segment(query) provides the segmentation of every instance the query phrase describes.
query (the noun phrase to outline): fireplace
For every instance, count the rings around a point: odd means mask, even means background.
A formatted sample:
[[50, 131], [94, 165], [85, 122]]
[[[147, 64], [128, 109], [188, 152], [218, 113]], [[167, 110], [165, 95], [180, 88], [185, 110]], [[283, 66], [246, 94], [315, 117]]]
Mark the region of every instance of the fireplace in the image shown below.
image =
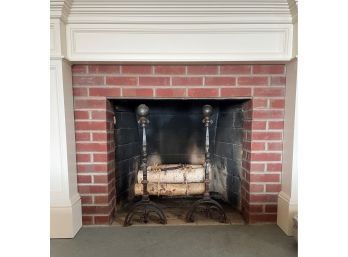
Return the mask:
[[110, 224], [114, 219], [120, 206], [134, 199], [134, 186], [139, 165], [140, 146], [139, 129], [136, 122], [135, 108], [140, 104], [147, 104], [150, 109], [148, 137], [149, 151], [148, 165], [169, 164], [201, 164], [204, 160], [204, 127], [202, 123], [201, 109], [203, 105], [210, 104], [214, 110], [210, 141], [212, 158], [212, 166], [210, 190], [216, 198], [229, 204], [242, 212], [243, 216], [247, 222], [275, 222], [277, 210], [277, 195], [280, 191], [282, 163], [282, 150], [285, 84], [285, 66], [281, 64], [264, 65], [250, 64], [239, 65], [225, 64], [166, 65], [158, 64], [127, 65], [123, 64], [98, 65], [94, 64], [79, 64], [72, 67], [76, 140], [76, 151], [78, 187], [82, 202], [83, 223], [87, 225], [96, 224]]

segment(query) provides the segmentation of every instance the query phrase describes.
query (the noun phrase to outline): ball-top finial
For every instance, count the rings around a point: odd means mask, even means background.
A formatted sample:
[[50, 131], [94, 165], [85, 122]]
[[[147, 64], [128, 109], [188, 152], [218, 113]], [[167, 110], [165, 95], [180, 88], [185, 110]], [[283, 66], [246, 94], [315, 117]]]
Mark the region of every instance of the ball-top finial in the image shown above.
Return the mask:
[[210, 117], [212, 115], [213, 109], [211, 105], [204, 105], [202, 108], [203, 116], [206, 117]]
[[141, 104], [137, 107], [136, 114], [141, 117], [145, 117], [148, 116], [149, 112], [149, 110], [148, 106], [145, 105], [145, 104]]

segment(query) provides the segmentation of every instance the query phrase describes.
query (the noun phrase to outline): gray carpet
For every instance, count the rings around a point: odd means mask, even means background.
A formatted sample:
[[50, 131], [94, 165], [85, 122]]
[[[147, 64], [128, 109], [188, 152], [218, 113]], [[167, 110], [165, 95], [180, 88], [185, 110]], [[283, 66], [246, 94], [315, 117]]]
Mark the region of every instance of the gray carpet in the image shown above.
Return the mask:
[[297, 248], [293, 237], [288, 237], [275, 225], [218, 225], [216, 226], [137, 226], [124, 228], [115, 226], [107, 227], [85, 227], [80, 230], [74, 239], [51, 239], [51, 257], [164, 257], [255, 257], [290, 257], [297, 256]]

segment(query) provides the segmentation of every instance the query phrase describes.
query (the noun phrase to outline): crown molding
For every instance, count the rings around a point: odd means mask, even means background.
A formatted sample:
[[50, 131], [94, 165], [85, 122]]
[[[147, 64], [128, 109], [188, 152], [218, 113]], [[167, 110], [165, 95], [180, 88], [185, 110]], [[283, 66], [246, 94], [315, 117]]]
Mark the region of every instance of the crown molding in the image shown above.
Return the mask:
[[73, 0], [50, 0], [50, 15], [51, 19], [60, 19], [64, 21], [66, 21], [68, 17], [70, 12], [71, 6]]
[[51, 17], [60, 18], [70, 24], [79, 23], [121, 24], [122, 23], [140, 24], [153, 23], [212, 23], [229, 23], [234, 24], [243, 23], [247, 24], [258, 23], [284, 23], [288, 24], [294, 22], [294, 18], [297, 19], [297, 7], [296, 0], [218, 0], [214, 1], [208, 0], [141, 0], [74, 0], [51, 0]]

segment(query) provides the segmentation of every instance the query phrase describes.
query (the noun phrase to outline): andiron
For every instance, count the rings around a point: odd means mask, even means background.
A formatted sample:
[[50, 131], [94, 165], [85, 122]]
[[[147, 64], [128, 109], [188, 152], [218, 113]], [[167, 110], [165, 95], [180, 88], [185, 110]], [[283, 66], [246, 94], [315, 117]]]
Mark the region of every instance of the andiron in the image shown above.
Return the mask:
[[132, 224], [133, 217], [139, 217], [140, 221], [145, 222], [143, 223], [148, 223], [151, 215], [158, 216], [160, 224], [166, 224], [167, 220], [165, 215], [162, 209], [156, 204], [150, 200], [149, 195], [147, 188], [148, 181], [147, 178], [147, 150], [146, 131], [146, 127], [149, 123], [148, 116], [149, 112], [149, 108], [144, 104], [140, 104], [137, 108], [136, 112], [138, 117], [138, 123], [142, 129], [142, 149], [141, 168], [143, 172], [143, 178], [142, 182], [143, 186], [143, 190], [142, 199], [138, 202], [133, 205], [127, 215], [124, 222], [124, 226], [128, 226]]
[[194, 222], [194, 217], [195, 219], [194, 213], [199, 211], [204, 213], [207, 217], [212, 218], [214, 213], [219, 214], [219, 221], [222, 223], [226, 223], [227, 221], [225, 212], [221, 205], [216, 201], [211, 198], [209, 190], [209, 186], [210, 180], [209, 176], [210, 164], [209, 139], [209, 127], [212, 123], [211, 116], [213, 112], [213, 109], [211, 105], [204, 105], [202, 109], [203, 115], [203, 119], [202, 121], [204, 124], [206, 132], [205, 143], [205, 161], [204, 165], [205, 173], [205, 189], [204, 194], [202, 199], [196, 201], [191, 207], [188, 212], [186, 216], [186, 222]]

